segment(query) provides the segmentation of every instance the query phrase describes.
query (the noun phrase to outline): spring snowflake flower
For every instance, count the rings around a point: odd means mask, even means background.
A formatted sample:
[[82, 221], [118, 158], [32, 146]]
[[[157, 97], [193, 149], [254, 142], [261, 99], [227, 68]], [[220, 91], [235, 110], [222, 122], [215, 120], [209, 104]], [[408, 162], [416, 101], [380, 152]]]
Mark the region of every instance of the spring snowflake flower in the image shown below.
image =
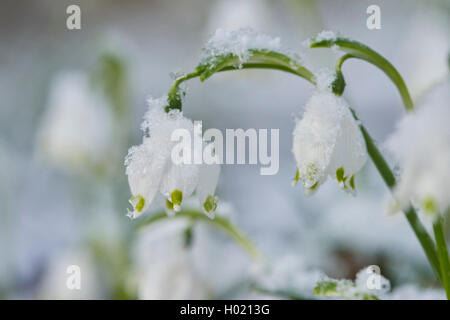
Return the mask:
[[40, 131], [38, 135], [40, 151], [49, 161], [67, 170], [85, 171], [87, 167], [95, 168], [108, 163], [107, 159], [110, 154], [109, 146], [111, 141], [113, 116], [103, 100], [91, 90], [87, 76], [81, 72], [71, 71], [65, 71], [55, 76], [52, 82], [47, 109], [44, 115]]
[[250, 28], [242, 28], [235, 31], [230, 31], [222, 29], [217, 29], [213, 36], [208, 40], [202, 50], [202, 63], [213, 64], [215, 63], [218, 57], [230, 55], [238, 57], [240, 66], [241, 65], [246, 62], [252, 54], [251, 50], [279, 51], [280, 47], [280, 38], [274, 38], [264, 34], [257, 32]]
[[334, 95], [327, 86], [320, 85], [305, 106], [305, 111], [302, 118], [297, 121], [293, 134], [293, 146], [292, 150], [296, 160], [298, 170], [293, 184], [302, 179], [306, 195], [316, 190], [329, 177], [336, 179], [344, 190], [353, 192], [355, 189], [354, 176], [363, 166], [367, 159], [367, 155], [365, 143], [357, 123], [353, 117], [347, 102], [342, 98]]
[[164, 207], [169, 214], [179, 211], [183, 200], [191, 196], [197, 190], [201, 205], [205, 213], [212, 219], [217, 205], [217, 199], [214, 194], [220, 172], [219, 164], [202, 165], [181, 163], [177, 164], [173, 162], [171, 156], [172, 150], [178, 142], [171, 139], [172, 133], [178, 129], [186, 129], [192, 137], [194, 133], [194, 126], [191, 120], [183, 116], [182, 112], [174, 109], [167, 114], [164, 109], [168, 104], [166, 95], [162, 98], [149, 100], [149, 109], [140, 128], [145, 132], [142, 145], [131, 147], [125, 161], [127, 175], [132, 195], [130, 202], [133, 207], [133, 211], [127, 213], [130, 218], [135, 218], [147, 210], [155, 200]]
[[450, 198], [448, 190], [450, 189], [450, 127], [448, 123], [450, 116], [450, 83], [448, 82], [434, 89], [419, 106], [416, 112], [406, 115], [399, 123], [396, 131], [386, 142], [387, 147], [399, 162], [401, 169], [401, 174], [394, 193], [396, 203], [393, 209], [406, 209], [410, 200], [421, 208], [423, 212], [432, 217], [436, 217], [438, 212], [444, 214], [450, 207]]

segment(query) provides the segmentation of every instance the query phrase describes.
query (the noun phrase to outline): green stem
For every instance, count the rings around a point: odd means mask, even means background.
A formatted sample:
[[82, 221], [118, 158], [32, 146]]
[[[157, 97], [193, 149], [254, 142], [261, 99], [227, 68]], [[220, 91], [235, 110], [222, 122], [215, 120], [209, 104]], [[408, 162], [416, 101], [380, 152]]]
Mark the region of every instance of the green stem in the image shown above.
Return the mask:
[[[198, 220], [210, 223], [222, 229], [244, 249], [250, 256], [256, 260], [260, 260], [262, 256], [259, 251], [253, 244], [238, 228], [225, 218], [216, 215], [214, 219], [210, 219], [202, 212], [195, 210], [184, 209], [174, 215], [174, 218], [185, 218], [193, 220]], [[146, 220], [142, 222], [138, 225], [138, 230], [158, 221], [170, 218], [165, 212], [162, 212], [157, 214], [153, 215]]]
[[438, 254], [441, 268], [443, 286], [444, 286], [446, 293], [447, 299], [450, 300], [450, 264], [444, 232], [442, 224], [442, 219], [439, 215], [433, 225], [433, 228], [436, 241]]
[[405, 107], [408, 111], [413, 109], [413, 103], [410, 94], [402, 77], [392, 64], [382, 56], [367, 46], [359, 42], [344, 38], [338, 37], [333, 39], [318, 41], [312, 41], [310, 47], [312, 48], [329, 47], [338, 46], [339, 49], [349, 54], [341, 63], [341, 64], [349, 58], [358, 58], [366, 61], [374, 65], [380, 69], [390, 78], [397, 88], [402, 98]]
[[[240, 65], [237, 57], [231, 56], [215, 57], [215, 63], [198, 66], [195, 71], [176, 80], [169, 92], [169, 105], [167, 111], [171, 109], [181, 109], [181, 98], [179, 94], [179, 86], [182, 82], [198, 76], [202, 82], [215, 73], [223, 71], [256, 68], [276, 69], [298, 75], [315, 85], [315, 78], [311, 72], [288, 57], [279, 53], [253, 50], [250, 60]], [[342, 63], [350, 58], [359, 58], [369, 62], [380, 68], [394, 83], [401, 94], [406, 110], [413, 110], [413, 104], [407, 88], [402, 78], [396, 69], [383, 57], [368, 47], [358, 42], [340, 38], [311, 43], [311, 47], [330, 47], [337, 44], [340, 49], [348, 53], [339, 60], [336, 69], [341, 81], [333, 89], [337, 95], [341, 95], [345, 86], [345, 82], [341, 72]], [[439, 280], [441, 279], [441, 270], [434, 242], [420, 221], [412, 205], [404, 214], [422, 246], [425, 253]], [[395, 177], [387, 163], [364, 126], [360, 125], [361, 130], [366, 143], [368, 153], [388, 187], [392, 189], [396, 184]], [[230, 232], [237, 241], [243, 244], [242, 239], [239, 233]], [[206, 218], [202, 213], [198, 213], [200, 218]], [[226, 225], [217, 223], [227, 230]], [[356, 114], [352, 111], [357, 120]]]

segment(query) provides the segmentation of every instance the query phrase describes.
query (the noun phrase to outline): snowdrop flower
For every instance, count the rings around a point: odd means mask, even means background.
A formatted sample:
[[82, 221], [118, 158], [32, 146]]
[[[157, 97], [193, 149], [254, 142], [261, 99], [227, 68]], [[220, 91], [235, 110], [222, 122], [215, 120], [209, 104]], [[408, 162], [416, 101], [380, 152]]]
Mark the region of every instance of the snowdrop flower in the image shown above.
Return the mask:
[[335, 96], [328, 87], [319, 86], [305, 106], [305, 110], [302, 118], [296, 122], [296, 126], [293, 133], [293, 146], [292, 150], [296, 160], [298, 170], [293, 184], [302, 179], [306, 194], [310, 194], [330, 177], [336, 179], [342, 188], [348, 191], [355, 191], [354, 176], [363, 166], [367, 159], [367, 155], [365, 143], [357, 123], [353, 117], [347, 103], [343, 98]]
[[39, 135], [39, 145], [44, 156], [54, 163], [68, 170], [85, 170], [89, 166], [97, 167], [102, 164], [106, 163], [110, 152], [109, 148], [112, 134], [113, 117], [103, 100], [93, 93], [89, 86], [87, 76], [83, 73], [72, 71], [67, 71], [55, 76], [51, 87], [47, 109], [44, 115]]
[[149, 109], [145, 116], [141, 127], [145, 134], [141, 145], [132, 147], [129, 151], [125, 161], [127, 175], [132, 195], [130, 202], [133, 206], [133, 211], [128, 213], [129, 218], [135, 218], [147, 210], [155, 199], [164, 207], [169, 214], [179, 211], [183, 200], [191, 196], [197, 190], [201, 205], [205, 213], [213, 219], [217, 204], [217, 199], [214, 194], [220, 172], [220, 166], [216, 164], [209, 165], [205, 164], [201, 165], [184, 163], [177, 164], [172, 161], [172, 150], [178, 142], [172, 140], [172, 133], [178, 129], [186, 129], [192, 137], [194, 133], [194, 126], [191, 120], [183, 116], [182, 112], [178, 110], [173, 110], [167, 113], [164, 109], [168, 104], [166, 95], [162, 98], [149, 100]]
[[399, 122], [396, 132], [387, 140], [386, 145], [399, 162], [402, 171], [394, 193], [396, 204], [395, 209], [406, 209], [410, 200], [421, 208], [423, 212], [432, 217], [436, 217], [438, 212], [445, 213], [450, 207], [450, 197], [448, 191], [450, 187], [450, 127], [448, 123], [450, 116], [450, 82], [441, 85], [428, 95], [415, 113], [410, 113]]

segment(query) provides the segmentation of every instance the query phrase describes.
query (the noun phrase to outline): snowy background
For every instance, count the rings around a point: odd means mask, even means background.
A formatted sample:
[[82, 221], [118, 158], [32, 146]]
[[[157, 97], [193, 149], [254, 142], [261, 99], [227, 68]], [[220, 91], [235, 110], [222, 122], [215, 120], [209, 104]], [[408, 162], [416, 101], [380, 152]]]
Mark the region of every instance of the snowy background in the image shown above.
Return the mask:
[[[166, 93], [172, 83], [170, 72], [190, 72], [198, 63], [202, 45], [217, 28], [236, 29], [248, 26], [281, 39], [283, 47], [299, 52], [311, 67], [333, 66], [339, 55], [331, 50], [307, 50], [301, 45], [305, 39], [323, 30], [333, 30], [365, 43], [386, 57], [403, 75], [415, 101], [436, 84], [448, 79], [448, 54], [450, 50], [450, 1], [347, 1], [192, 0], [187, 1], [2, 1], [0, 5], [0, 241], [0, 298], [245, 298], [262, 297], [254, 287], [281, 288], [308, 296], [321, 272], [333, 277], [354, 279], [358, 270], [368, 265], [379, 265], [393, 288], [392, 297], [442, 297], [421, 248], [403, 216], [386, 214], [387, 190], [373, 166], [369, 163], [357, 177], [358, 193], [356, 198], [341, 191], [333, 181], [328, 182], [312, 197], [306, 197], [301, 187], [291, 188], [296, 169], [291, 149], [294, 120], [311, 94], [311, 85], [289, 74], [257, 70], [219, 74], [202, 84], [196, 79], [189, 82], [184, 111], [191, 119], [203, 121], [203, 128], [280, 128], [280, 170], [276, 176], [261, 176], [256, 165], [223, 166], [218, 191], [221, 202], [218, 211], [228, 216], [254, 243], [271, 263], [269, 270], [260, 270], [228, 236], [210, 225], [167, 220], [140, 231], [135, 230], [136, 223], [125, 216], [130, 194], [123, 164], [127, 149], [141, 140], [139, 127], [148, 96], [158, 97]], [[400, 96], [384, 74], [366, 62], [350, 60], [344, 67], [347, 84], [345, 95], [375, 139], [382, 145], [403, 113]], [[73, 264], [80, 265], [82, 273], [82, 290], [68, 290], [66, 286], [66, 267]], [[65, 9], [71, 4], [80, 4], [82, 30], [67, 30]], [[366, 9], [371, 3], [381, 6], [381, 30], [367, 30]], [[188, 250], [183, 245], [185, 230], [192, 227], [193, 241]], [[114, 78], [122, 90], [107, 85]]]

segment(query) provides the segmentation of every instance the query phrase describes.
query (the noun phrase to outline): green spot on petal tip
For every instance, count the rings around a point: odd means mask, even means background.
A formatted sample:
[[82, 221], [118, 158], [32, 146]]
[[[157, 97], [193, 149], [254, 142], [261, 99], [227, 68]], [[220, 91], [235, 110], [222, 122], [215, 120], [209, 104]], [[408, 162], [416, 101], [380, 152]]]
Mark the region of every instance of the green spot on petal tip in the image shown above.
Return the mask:
[[174, 190], [171, 194], [171, 202], [174, 207], [176, 206], [180, 206], [182, 202], [183, 198], [183, 195], [181, 191], [179, 190]]

